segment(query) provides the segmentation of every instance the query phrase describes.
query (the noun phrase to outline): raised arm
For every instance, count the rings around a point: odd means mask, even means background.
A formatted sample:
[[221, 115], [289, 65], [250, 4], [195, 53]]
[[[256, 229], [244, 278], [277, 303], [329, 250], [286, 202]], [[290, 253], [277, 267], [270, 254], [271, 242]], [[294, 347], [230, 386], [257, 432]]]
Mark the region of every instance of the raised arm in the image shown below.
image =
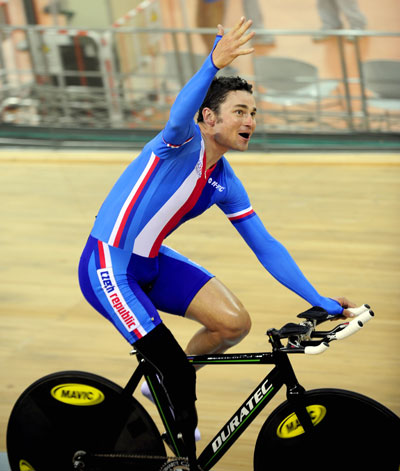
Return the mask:
[[243, 16], [235, 27], [226, 34], [224, 34], [224, 28], [218, 24], [218, 33], [212, 50], [200, 69], [187, 83], [178, 95], [171, 109], [169, 119], [165, 127], [163, 134], [164, 141], [168, 144], [178, 146], [182, 144], [193, 136], [195, 124], [193, 119], [201, 105], [207, 93], [209, 87], [214, 77], [218, 70], [230, 64], [236, 57], [253, 52], [253, 48], [241, 48], [253, 37], [254, 33], [246, 33], [252, 24], [251, 20], [246, 21]]

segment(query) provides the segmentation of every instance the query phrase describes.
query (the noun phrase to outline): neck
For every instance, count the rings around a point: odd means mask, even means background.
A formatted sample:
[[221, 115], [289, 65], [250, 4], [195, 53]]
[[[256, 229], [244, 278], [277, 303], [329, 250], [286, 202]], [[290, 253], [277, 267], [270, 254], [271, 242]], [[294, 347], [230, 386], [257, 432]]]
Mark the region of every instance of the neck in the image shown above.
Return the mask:
[[211, 168], [215, 164], [216, 164], [228, 149], [228, 148], [217, 143], [213, 135], [207, 125], [201, 122], [200, 121], [199, 125], [202, 137], [204, 141], [206, 154], [207, 169]]

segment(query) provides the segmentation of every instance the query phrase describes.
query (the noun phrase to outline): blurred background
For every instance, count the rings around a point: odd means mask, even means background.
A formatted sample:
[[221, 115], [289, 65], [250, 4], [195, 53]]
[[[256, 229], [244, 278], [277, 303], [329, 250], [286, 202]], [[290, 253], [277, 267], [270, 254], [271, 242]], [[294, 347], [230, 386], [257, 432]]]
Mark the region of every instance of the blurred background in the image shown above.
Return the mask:
[[[295, 358], [296, 368], [304, 388], [336, 387], [363, 392], [400, 414], [399, 306], [400, 302], [400, 0], [122, 0], [0, 0], [0, 345], [0, 471], [9, 471], [6, 454], [6, 429], [10, 411], [21, 392], [36, 379], [54, 371], [78, 369], [97, 373], [123, 386], [133, 370], [128, 343], [82, 298], [77, 279], [78, 261], [99, 206], [119, 175], [145, 144], [164, 126], [176, 95], [205, 58], [214, 39], [218, 22], [229, 28], [244, 14], [253, 20], [255, 54], [240, 58], [219, 74], [241, 75], [253, 83], [258, 107], [257, 128], [246, 154], [230, 152], [228, 157], [268, 230], [287, 247], [313, 284], [326, 296], [344, 295], [358, 303], [369, 302], [377, 315], [374, 326], [323, 356]], [[253, 317], [253, 331], [233, 351], [268, 351], [265, 329], [282, 325], [309, 306], [266, 274], [225, 218], [217, 217], [218, 208], [213, 208], [172, 235], [167, 243], [217, 275], [240, 298]], [[203, 447], [212, 437], [222, 421], [261, 379], [247, 370], [204, 369], [198, 384], [198, 404]], [[217, 466], [218, 471], [250, 471], [258, 428], [253, 425]], [[198, 325], [167, 314], [162, 318], [184, 346]], [[284, 390], [274, 398], [274, 406], [284, 399]]]
[[391, 149], [399, 146], [400, 116], [400, 8], [398, 0], [259, 0], [222, 0], [211, 2], [198, 0], [0, 0], [0, 144], [82, 146], [140, 147], [163, 126], [176, 93], [197, 69], [208, 52], [219, 22], [229, 28], [243, 14], [254, 19], [256, 54], [235, 60], [234, 66], [219, 73], [241, 75], [254, 84], [259, 109], [257, 134], [252, 140], [251, 148], [260, 150], [322, 147], [332, 148]]

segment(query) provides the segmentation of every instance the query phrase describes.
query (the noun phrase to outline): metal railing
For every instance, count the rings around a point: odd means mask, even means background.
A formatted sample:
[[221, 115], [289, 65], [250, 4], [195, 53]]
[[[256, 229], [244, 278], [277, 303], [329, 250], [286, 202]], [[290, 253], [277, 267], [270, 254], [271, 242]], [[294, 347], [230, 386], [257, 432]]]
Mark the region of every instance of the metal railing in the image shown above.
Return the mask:
[[[2, 25], [0, 29], [0, 120], [10, 125], [44, 126], [53, 128], [128, 129], [158, 130], [165, 124], [170, 106], [181, 87], [198, 68], [205, 56], [194, 47], [198, 35], [215, 33], [214, 29], [199, 28], [195, 29], [145, 28], [123, 26], [89, 30], [32, 25], [14, 26]], [[334, 60], [340, 64], [338, 76], [326, 76], [314, 61], [317, 74], [313, 76], [292, 75], [291, 81], [297, 82], [294, 90], [274, 90], [264, 73], [258, 73], [252, 61], [243, 69], [227, 71], [241, 75], [253, 83], [259, 109], [258, 128], [263, 131], [331, 133], [377, 132], [394, 133], [400, 132], [400, 77], [384, 77], [390, 86], [391, 96], [376, 96], [365, 76], [364, 60], [360, 45], [365, 38], [388, 42], [392, 41], [400, 43], [400, 32], [333, 30], [322, 33], [334, 39]], [[272, 35], [276, 38], [291, 37], [313, 37], [322, 32], [311, 30], [256, 30], [256, 33]], [[353, 70], [349, 71], [349, 47], [351, 47]], [[291, 59], [289, 47], [283, 58]], [[324, 89], [336, 84], [328, 94]], [[277, 57], [273, 52], [264, 57]], [[317, 46], [310, 42], [309, 49]]]

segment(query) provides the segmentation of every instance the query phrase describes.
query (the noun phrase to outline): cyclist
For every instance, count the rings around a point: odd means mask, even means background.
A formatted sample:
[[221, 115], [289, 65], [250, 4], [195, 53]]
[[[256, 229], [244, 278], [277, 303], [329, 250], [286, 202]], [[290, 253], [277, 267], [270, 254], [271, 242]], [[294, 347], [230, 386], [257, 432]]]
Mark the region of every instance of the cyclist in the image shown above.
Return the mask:
[[[200, 214], [215, 203], [220, 207], [268, 271], [279, 281], [311, 304], [321, 306], [332, 314], [351, 316], [345, 308], [356, 306], [343, 298], [336, 300], [321, 296], [307, 280], [284, 247], [267, 232], [251, 205], [245, 190], [223, 154], [230, 149], [245, 151], [256, 126], [256, 108], [251, 85], [240, 78], [214, 77], [218, 70], [228, 66], [236, 57], [253, 53], [253, 48], [246, 46], [254, 34], [248, 32], [252, 22], [243, 17], [226, 35], [220, 24], [214, 47], [200, 69], [182, 89], [171, 109], [169, 119], [164, 129], [148, 143], [122, 174], [103, 203], [81, 257], [79, 275], [82, 292], [90, 304], [114, 324], [123, 336], [158, 369], [160, 378], [171, 400], [176, 421], [184, 439], [192, 469], [196, 469], [194, 433], [197, 422], [195, 403], [195, 373], [184, 352], [159, 317], [158, 310], [184, 316], [197, 321], [204, 326], [193, 336], [186, 348], [187, 355], [222, 352], [242, 339], [250, 330], [250, 316], [236, 296], [207, 270], [162, 244], [165, 238], [182, 223]], [[193, 118], [198, 111], [198, 124]]]

